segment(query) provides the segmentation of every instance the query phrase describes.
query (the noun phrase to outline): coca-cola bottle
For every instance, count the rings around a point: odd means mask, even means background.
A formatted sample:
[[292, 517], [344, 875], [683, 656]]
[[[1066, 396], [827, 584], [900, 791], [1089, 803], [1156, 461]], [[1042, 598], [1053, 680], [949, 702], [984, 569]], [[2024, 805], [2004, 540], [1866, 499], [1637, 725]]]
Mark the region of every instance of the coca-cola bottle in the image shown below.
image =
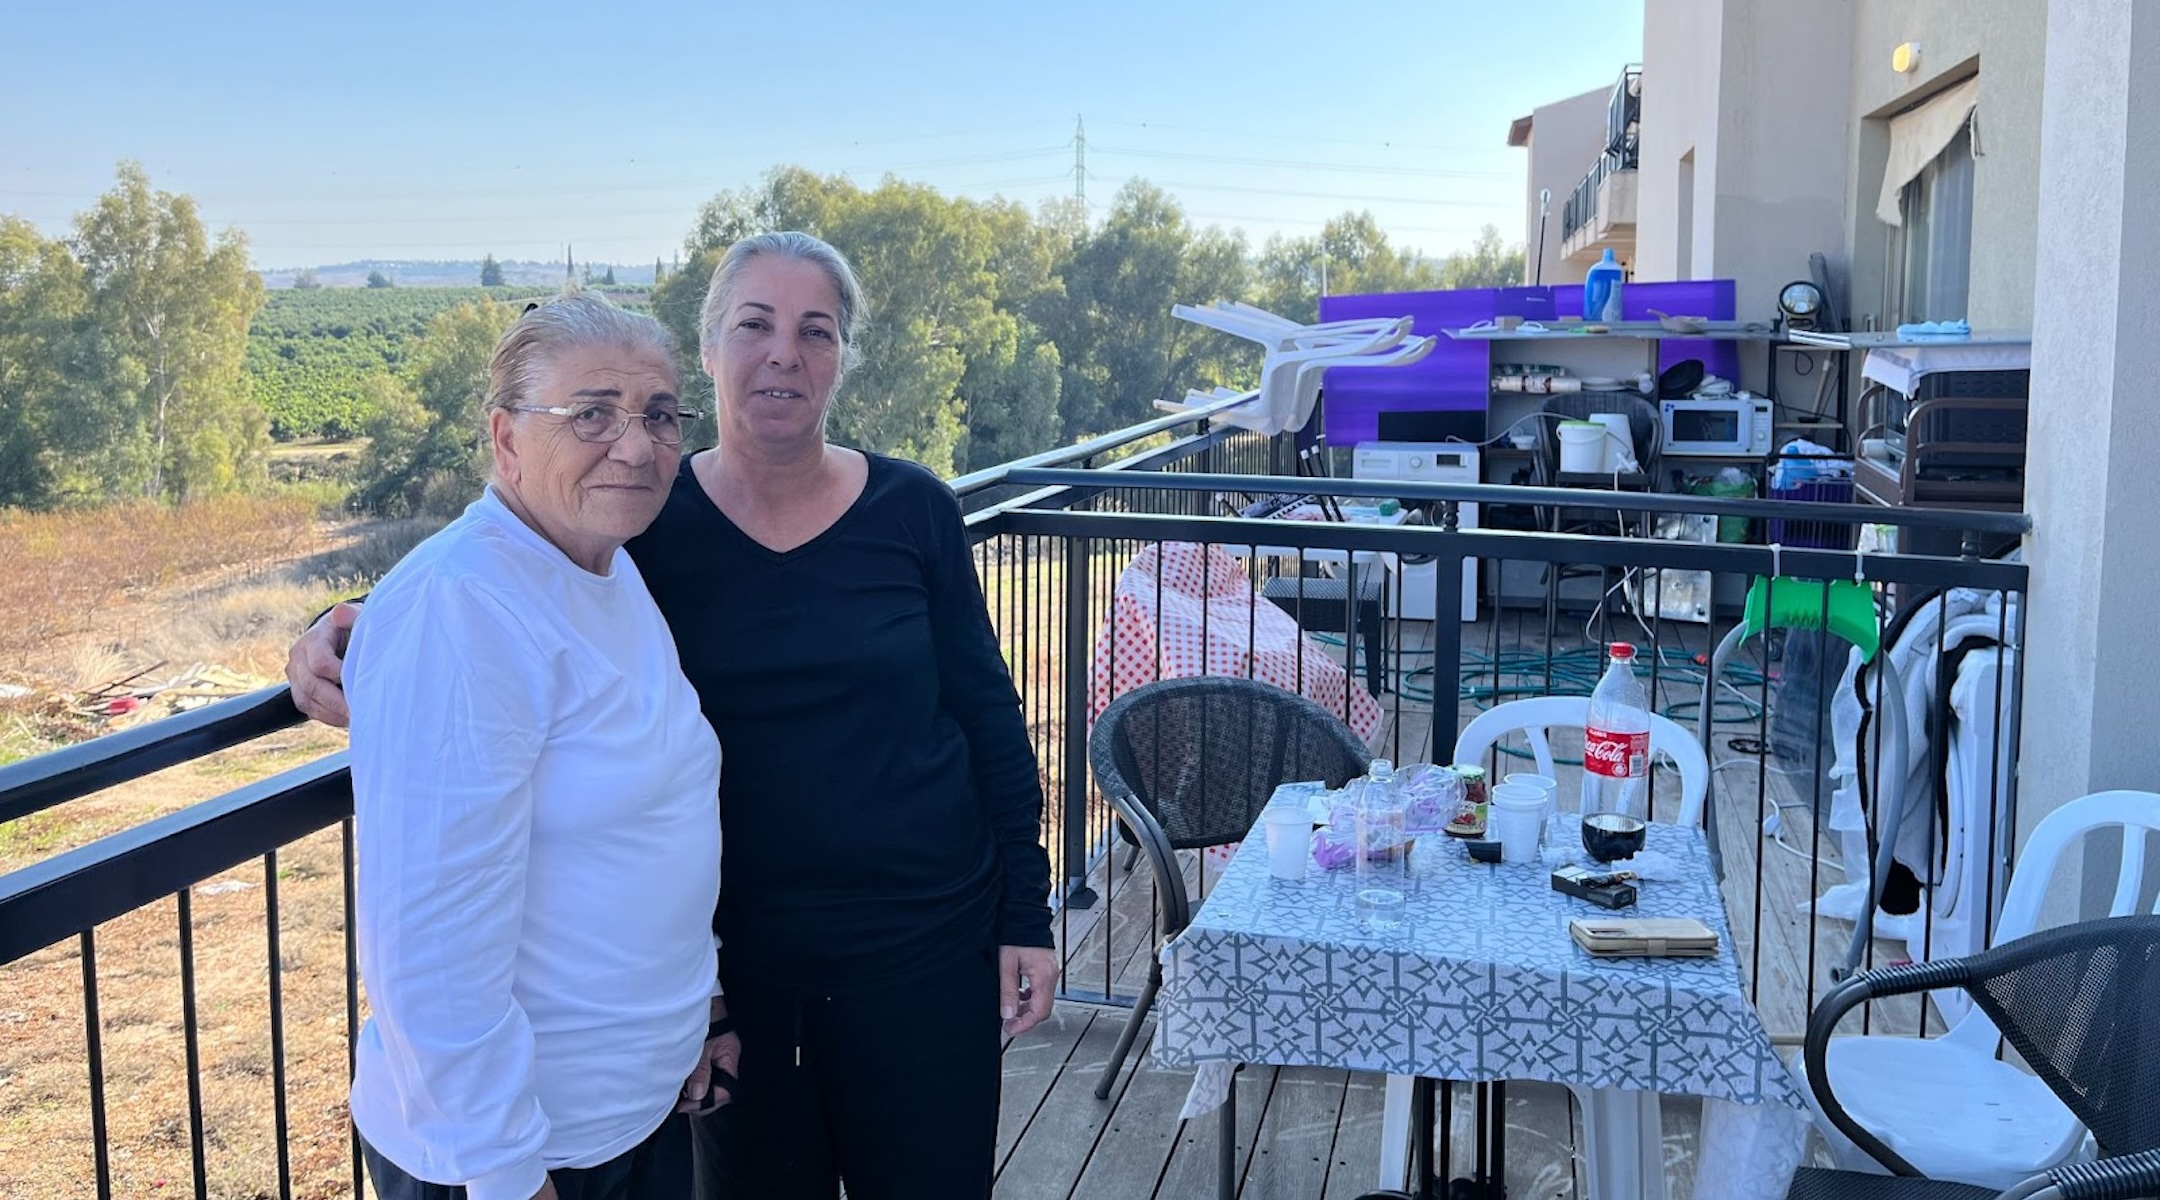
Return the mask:
[[1583, 790], [1581, 808], [1583, 845], [1591, 857], [1603, 863], [1630, 857], [1643, 847], [1648, 814], [1649, 704], [1647, 693], [1633, 671], [1635, 647], [1618, 641], [1610, 646], [1610, 664], [1591, 696], [1585, 730]]

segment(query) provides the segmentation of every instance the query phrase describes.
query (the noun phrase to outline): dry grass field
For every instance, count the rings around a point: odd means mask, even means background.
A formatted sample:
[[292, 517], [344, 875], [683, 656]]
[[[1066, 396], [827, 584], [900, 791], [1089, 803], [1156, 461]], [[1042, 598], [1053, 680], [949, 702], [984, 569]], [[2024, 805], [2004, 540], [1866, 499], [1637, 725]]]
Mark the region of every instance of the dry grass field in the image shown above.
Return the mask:
[[[323, 521], [308, 498], [240, 497], [175, 509], [149, 505], [64, 514], [0, 514], [0, 602], [12, 618], [0, 626], [0, 681], [31, 693], [0, 701], [0, 764], [116, 728], [84, 695], [140, 671], [144, 687], [207, 664], [251, 684], [277, 681], [289, 640], [320, 607], [365, 588], [433, 527], [426, 524]], [[205, 882], [190, 894], [209, 1197], [242, 1200], [279, 1194], [264, 863], [256, 860]], [[168, 899], [99, 927], [95, 935], [113, 1194], [128, 1198], [193, 1195], [177, 899]], [[334, 828], [280, 851], [276, 863], [291, 1168], [298, 1197], [349, 1195], [344, 933], [340, 834]], [[67, 1200], [95, 1195], [80, 944], [72, 939], [0, 969], [0, 1200]], [[341, 749], [343, 734], [307, 725], [0, 826], [0, 875]], [[142, 717], [162, 711], [154, 697]]]

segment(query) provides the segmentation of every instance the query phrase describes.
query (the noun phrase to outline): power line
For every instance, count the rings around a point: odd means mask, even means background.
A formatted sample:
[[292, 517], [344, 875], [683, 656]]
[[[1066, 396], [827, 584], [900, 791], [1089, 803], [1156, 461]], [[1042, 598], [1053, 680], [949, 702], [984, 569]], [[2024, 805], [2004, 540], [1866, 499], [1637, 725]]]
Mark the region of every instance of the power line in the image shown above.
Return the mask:
[[[423, 197], [430, 201], [466, 198], [480, 199], [505, 196], [531, 197], [537, 192], [549, 195], [605, 195], [665, 191], [686, 188], [707, 189], [726, 185], [711, 175], [660, 180], [579, 185], [536, 182], [507, 187], [430, 190]], [[1063, 144], [1006, 152], [990, 152], [891, 164], [868, 168], [858, 165], [820, 173], [853, 175], [890, 174], [937, 168], [1025, 161], [1064, 156], [1068, 145]], [[321, 192], [259, 191], [212, 186], [188, 192], [199, 201], [225, 205], [254, 200], [322, 200]], [[360, 200], [386, 200], [414, 198], [412, 189], [366, 192], [338, 189], [337, 199]], [[44, 198], [73, 198], [79, 193], [0, 189], [0, 201], [12, 196], [36, 196]]]
[[1372, 196], [1260, 187], [1248, 187], [1224, 184], [1188, 183], [1149, 180], [1162, 188], [1242, 193], [1260, 195], [1330, 200], [1361, 204], [1398, 204], [1455, 208], [1487, 208], [1489, 204], [1477, 201], [1391, 196]]
[[1098, 146], [1099, 151], [1122, 156], [1299, 170], [1322, 170], [1337, 172], [1477, 180], [1506, 178], [1514, 173], [1503, 171], [1465, 171], [1448, 169], [1316, 162], [1301, 160], [1270, 159], [1200, 153], [1157, 151], [1124, 147]]
[[1312, 135], [1302, 131], [1296, 133], [1214, 129], [1153, 121], [1108, 121], [1101, 124], [1152, 131], [1166, 131], [1278, 143], [1311, 144], [1438, 153], [1471, 153], [1492, 152], [1503, 147], [1444, 145], [1408, 142], [1390, 139], [1378, 140], [1339, 138]]

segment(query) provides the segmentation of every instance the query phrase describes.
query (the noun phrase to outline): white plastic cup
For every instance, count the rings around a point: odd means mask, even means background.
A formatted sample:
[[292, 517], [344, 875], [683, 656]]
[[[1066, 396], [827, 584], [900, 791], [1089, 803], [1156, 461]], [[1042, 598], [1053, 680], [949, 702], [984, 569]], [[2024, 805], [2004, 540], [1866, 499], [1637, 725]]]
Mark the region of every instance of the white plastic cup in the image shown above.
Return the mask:
[[1538, 788], [1543, 793], [1545, 800], [1540, 819], [1541, 827], [1541, 842], [1545, 841], [1544, 830], [1549, 829], [1556, 807], [1558, 782], [1550, 777], [1531, 773], [1511, 773], [1504, 777], [1504, 784]]
[[1538, 860], [1538, 845], [1546, 803], [1545, 793], [1536, 787], [1508, 783], [1492, 789], [1488, 814], [1488, 837], [1501, 842], [1502, 862], [1507, 863], [1530, 863]]
[[1270, 870], [1274, 878], [1294, 881], [1305, 879], [1310, 858], [1310, 847], [1313, 824], [1310, 812], [1301, 806], [1278, 805], [1266, 809], [1263, 815]]

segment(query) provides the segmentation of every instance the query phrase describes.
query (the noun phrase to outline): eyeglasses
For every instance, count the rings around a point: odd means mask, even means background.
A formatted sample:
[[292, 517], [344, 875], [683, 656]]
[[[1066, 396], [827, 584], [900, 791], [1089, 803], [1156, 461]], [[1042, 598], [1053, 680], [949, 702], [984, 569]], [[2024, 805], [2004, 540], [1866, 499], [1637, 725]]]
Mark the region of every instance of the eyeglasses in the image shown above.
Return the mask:
[[574, 406], [544, 406], [524, 405], [512, 406], [512, 411], [543, 414], [569, 418], [569, 426], [574, 436], [583, 441], [595, 443], [609, 443], [620, 439], [633, 419], [643, 421], [647, 436], [658, 445], [677, 446], [683, 441], [684, 423], [697, 420], [702, 414], [694, 410], [680, 409], [626, 410], [610, 403], [595, 402]]

